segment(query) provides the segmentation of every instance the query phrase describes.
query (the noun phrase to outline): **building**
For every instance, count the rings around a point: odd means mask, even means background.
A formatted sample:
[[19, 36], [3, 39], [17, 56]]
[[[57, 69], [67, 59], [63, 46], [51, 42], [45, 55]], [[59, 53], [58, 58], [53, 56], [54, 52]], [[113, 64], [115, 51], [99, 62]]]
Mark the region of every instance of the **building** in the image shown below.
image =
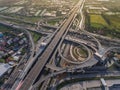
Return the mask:
[[1, 77], [11, 68], [13, 67], [8, 64], [0, 63], [0, 77]]

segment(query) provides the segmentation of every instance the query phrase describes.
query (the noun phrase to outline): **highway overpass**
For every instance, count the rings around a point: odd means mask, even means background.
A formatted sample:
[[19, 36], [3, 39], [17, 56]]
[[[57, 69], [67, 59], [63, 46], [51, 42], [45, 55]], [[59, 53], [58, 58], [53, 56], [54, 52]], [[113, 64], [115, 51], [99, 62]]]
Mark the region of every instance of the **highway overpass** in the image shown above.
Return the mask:
[[83, 3], [82, 1], [84, 0], [80, 0], [77, 4], [77, 5], [74, 6], [73, 11], [64, 24], [65, 25], [62, 25], [58, 32], [56, 34], [51, 42], [46, 48], [44, 52], [42, 54], [38, 59], [36, 63], [30, 71], [26, 77], [23, 81], [23, 83], [19, 90], [29, 90], [31, 86], [35, 81], [37, 79], [38, 75], [41, 75], [44, 68], [47, 62], [48, 62], [56, 48], [58, 47], [58, 45], [61, 41], [63, 35], [68, 32], [69, 29], [68, 29], [70, 26], [76, 15], [76, 13], [82, 4]]

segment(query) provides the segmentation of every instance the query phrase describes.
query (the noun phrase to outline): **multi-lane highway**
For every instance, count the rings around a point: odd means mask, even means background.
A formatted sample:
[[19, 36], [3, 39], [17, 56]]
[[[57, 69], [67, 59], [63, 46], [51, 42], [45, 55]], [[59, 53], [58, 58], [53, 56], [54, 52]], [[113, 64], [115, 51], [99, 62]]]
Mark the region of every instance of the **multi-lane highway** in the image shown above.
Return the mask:
[[80, 6], [80, 4], [81, 6], [83, 2], [82, 1], [84, 0], [80, 0], [80, 2], [76, 5], [74, 6], [72, 14], [70, 15], [64, 24], [59, 30], [55, 36], [54, 37], [50, 44], [49, 44], [40, 57], [39, 57], [37, 62], [36, 63], [30, 71], [24, 80], [22, 85], [19, 90], [29, 90], [31, 86], [35, 81], [37, 79], [38, 75], [41, 75], [41, 73], [43, 70], [46, 64], [49, 60], [55, 50], [60, 42], [62, 37], [64, 34], [64, 33], [68, 32], [68, 28], [71, 23], [72, 23], [71, 20], [72, 22], [74, 18], [76, 14], [76, 13], [78, 10]]

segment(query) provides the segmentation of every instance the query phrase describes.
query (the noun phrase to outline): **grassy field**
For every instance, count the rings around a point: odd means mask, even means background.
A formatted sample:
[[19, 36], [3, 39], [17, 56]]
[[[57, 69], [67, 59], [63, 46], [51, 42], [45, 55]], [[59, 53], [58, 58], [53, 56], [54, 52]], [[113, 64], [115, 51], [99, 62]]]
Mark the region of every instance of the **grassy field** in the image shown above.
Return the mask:
[[79, 52], [81, 55], [81, 57], [87, 58], [87, 51], [85, 49], [81, 48], [79, 48]]
[[[100, 11], [102, 10], [93, 9], [91, 10], [92, 9], [89, 10], [89, 8], [85, 7], [84, 13], [86, 17], [85, 22], [86, 26], [85, 24], [85, 29], [92, 33], [95, 33], [100, 35], [107, 36], [111, 38], [120, 38], [120, 13], [119, 15], [120, 11], [120, 0], [109, 0], [108, 2], [104, 2], [104, 1], [100, 3], [95, 0], [88, 0], [86, 1], [86, 5], [87, 7], [87, 3], [91, 3], [91, 5], [93, 5], [95, 7], [104, 7], [108, 10], [103, 11], [105, 10]], [[95, 5], [90, 2], [94, 2], [99, 3]], [[89, 12], [87, 11], [88, 9], [90, 13], [87, 13]], [[97, 13], [97, 12], [101, 12], [102, 13]], [[109, 12], [110, 12], [110, 14], [106, 13]]]
[[107, 22], [106, 22], [102, 16], [100, 15], [91, 14], [90, 17], [90, 22], [92, 27], [96, 27], [97, 28], [105, 26], [108, 26]]
[[0, 63], [5, 63], [5, 60], [4, 59], [0, 59]]
[[111, 38], [120, 38], [120, 16], [118, 15], [109, 15], [101, 14], [103, 15], [98, 14], [100, 15], [92, 14], [86, 14], [86, 21], [85, 22], [86, 26], [86, 30], [88, 30], [90, 32], [98, 34], [105, 36], [107, 36]]
[[105, 17], [108, 21], [109, 19], [110, 25], [111, 28], [115, 28], [120, 29], [120, 16], [118, 15], [105, 15]]
[[37, 41], [43, 36], [41, 34], [34, 32], [30, 32], [33, 38], [35, 44], [36, 42], [37, 44]]
[[[79, 57], [83, 58], [87, 58], [87, 50], [86, 52], [85, 48], [81, 47], [74, 47], [72, 50], [73, 56], [77, 59], [79, 59]], [[83, 61], [82, 59], [81, 61]]]
[[59, 23], [59, 22], [63, 20], [63, 18], [56, 18], [58, 19], [46, 20], [47, 23], [51, 25], [55, 25]]
[[4, 26], [0, 24], [0, 32], [6, 32], [12, 30], [12, 28], [5, 26]]
[[47, 22], [47, 24], [52, 25], [57, 25], [55, 24], [59, 22], [56, 21], [51, 21]]

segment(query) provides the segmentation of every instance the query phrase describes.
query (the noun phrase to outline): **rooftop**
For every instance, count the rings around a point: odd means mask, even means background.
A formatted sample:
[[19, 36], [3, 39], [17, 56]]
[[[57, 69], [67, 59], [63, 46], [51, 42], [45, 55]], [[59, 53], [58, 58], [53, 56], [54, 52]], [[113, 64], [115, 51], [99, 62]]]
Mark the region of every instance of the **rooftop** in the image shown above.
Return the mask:
[[9, 64], [0, 63], [0, 77], [8, 71], [11, 67]]

